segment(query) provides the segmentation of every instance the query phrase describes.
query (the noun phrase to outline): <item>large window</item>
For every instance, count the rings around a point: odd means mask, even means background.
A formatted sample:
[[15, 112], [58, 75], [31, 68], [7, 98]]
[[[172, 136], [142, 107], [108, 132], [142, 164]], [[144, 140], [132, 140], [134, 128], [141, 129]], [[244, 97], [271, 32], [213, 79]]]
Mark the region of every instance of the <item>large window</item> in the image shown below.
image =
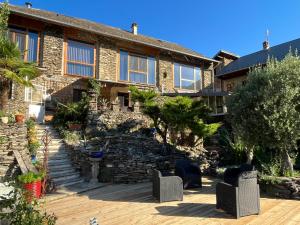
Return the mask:
[[94, 45], [84, 43], [72, 40], [68, 40], [67, 42], [66, 61], [66, 69], [65, 73], [69, 75], [73, 75], [90, 77], [94, 77], [95, 71], [95, 49]]
[[9, 36], [12, 41], [17, 44], [21, 52], [21, 56], [24, 61], [33, 62], [37, 62], [38, 60], [38, 46], [39, 36], [37, 32], [26, 29], [14, 28], [9, 28]]
[[181, 89], [194, 90], [200, 90], [201, 88], [201, 72], [200, 68], [196, 67], [188, 66], [176, 63], [174, 63], [174, 84], [175, 88]]
[[123, 51], [120, 51], [120, 80], [124, 81], [128, 81], [134, 83], [156, 84], [155, 83], [155, 69], [156, 65], [155, 58], [136, 55]]

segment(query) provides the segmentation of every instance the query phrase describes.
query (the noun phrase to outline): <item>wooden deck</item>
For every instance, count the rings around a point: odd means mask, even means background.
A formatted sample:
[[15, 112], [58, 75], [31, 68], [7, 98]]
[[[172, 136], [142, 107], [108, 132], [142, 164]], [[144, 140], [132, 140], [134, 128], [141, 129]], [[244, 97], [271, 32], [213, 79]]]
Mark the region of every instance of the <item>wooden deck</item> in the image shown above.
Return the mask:
[[261, 199], [261, 214], [241, 218], [237, 220], [225, 213], [215, 209], [215, 181], [204, 177], [204, 188], [191, 191], [185, 191], [184, 197], [184, 201], [179, 201], [163, 203], [159, 203], [152, 198], [152, 189], [151, 183], [111, 185], [77, 195], [46, 203], [47, 211], [54, 212], [58, 218], [57, 225], [89, 225], [89, 218], [96, 217], [100, 225], [116, 225], [149, 224], [153, 225], [160, 224], [170, 225], [177, 224], [191, 225], [202, 224], [227, 224], [229, 225], [238, 224], [242, 225], [247, 224], [259, 225], [263, 224], [300, 225], [300, 201], [275, 199], [263, 197]]

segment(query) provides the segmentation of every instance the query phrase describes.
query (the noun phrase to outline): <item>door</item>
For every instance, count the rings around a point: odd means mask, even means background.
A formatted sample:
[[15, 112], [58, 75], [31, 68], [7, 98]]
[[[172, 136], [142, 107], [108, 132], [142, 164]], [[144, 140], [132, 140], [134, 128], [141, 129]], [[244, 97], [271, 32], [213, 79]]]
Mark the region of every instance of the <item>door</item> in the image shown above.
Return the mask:
[[31, 117], [35, 118], [38, 123], [42, 123], [44, 122], [45, 110], [45, 104], [44, 97], [46, 93], [45, 90], [44, 86], [38, 85], [34, 85], [34, 87], [32, 88], [25, 88], [25, 101], [29, 102], [29, 108], [28, 113], [30, 118]]
[[124, 93], [118, 92], [118, 99], [120, 103], [120, 107], [122, 111], [128, 111], [129, 103], [129, 93]]

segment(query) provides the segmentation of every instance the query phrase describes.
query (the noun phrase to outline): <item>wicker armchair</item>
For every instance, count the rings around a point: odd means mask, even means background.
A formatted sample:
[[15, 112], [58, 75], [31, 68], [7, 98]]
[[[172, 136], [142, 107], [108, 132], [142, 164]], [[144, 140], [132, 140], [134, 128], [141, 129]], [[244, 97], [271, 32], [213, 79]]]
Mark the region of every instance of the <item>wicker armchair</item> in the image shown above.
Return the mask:
[[183, 183], [181, 178], [177, 176], [162, 176], [161, 172], [157, 170], [153, 170], [153, 197], [154, 197], [160, 201], [158, 202], [164, 202], [178, 200], [183, 200]]
[[260, 213], [260, 195], [259, 186], [257, 183], [257, 171], [253, 170], [249, 170], [250, 166], [244, 165], [239, 168], [231, 168], [226, 170], [224, 174], [224, 182], [217, 183], [216, 190], [216, 195], [217, 203], [216, 208], [221, 209], [233, 215], [237, 218], [244, 216]]
[[176, 161], [175, 170], [175, 175], [181, 177], [183, 181], [183, 187], [184, 189], [198, 187], [202, 187], [202, 174], [200, 169], [198, 165], [193, 164], [191, 161], [187, 160], [178, 160]]

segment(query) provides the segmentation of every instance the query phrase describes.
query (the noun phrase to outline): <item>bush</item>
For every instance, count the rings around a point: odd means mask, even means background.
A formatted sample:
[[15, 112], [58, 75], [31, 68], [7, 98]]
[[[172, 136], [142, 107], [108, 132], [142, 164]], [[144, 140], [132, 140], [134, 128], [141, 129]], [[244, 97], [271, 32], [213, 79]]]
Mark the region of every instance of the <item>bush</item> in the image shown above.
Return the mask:
[[80, 134], [78, 132], [74, 131], [63, 130], [61, 133], [65, 142], [69, 145], [74, 146], [78, 146], [80, 143]]
[[61, 103], [58, 103], [57, 110], [54, 116], [54, 117], [53, 121], [56, 126], [59, 126], [66, 127], [68, 122], [71, 122], [80, 121], [81, 124], [86, 118], [88, 113], [89, 103], [89, 99], [85, 94], [82, 99], [78, 102], [74, 103], [69, 103], [65, 105]]
[[21, 175], [18, 176], [18, 181], [19, 181], [24, 184], [26, 184], [42, 180], [45, 175], [44, 173], [38, 173], [28, 172], [28, 173]]
[[27, 200], [25, 191], [17, 187], [15, 187], [13, 192], [10, 193], [8, 197], [1, 197], [0, 206], [1, 209], [6, 209], [5, 211], [0, 213], [0, 219], [9, 221], [9, 225], [55, 225], [57, 218], [52, 214], [50, 215], [45, 212], [42, 213], [38, 208], [41, 208], [37, 200], [33, 200], [30, 204]]

